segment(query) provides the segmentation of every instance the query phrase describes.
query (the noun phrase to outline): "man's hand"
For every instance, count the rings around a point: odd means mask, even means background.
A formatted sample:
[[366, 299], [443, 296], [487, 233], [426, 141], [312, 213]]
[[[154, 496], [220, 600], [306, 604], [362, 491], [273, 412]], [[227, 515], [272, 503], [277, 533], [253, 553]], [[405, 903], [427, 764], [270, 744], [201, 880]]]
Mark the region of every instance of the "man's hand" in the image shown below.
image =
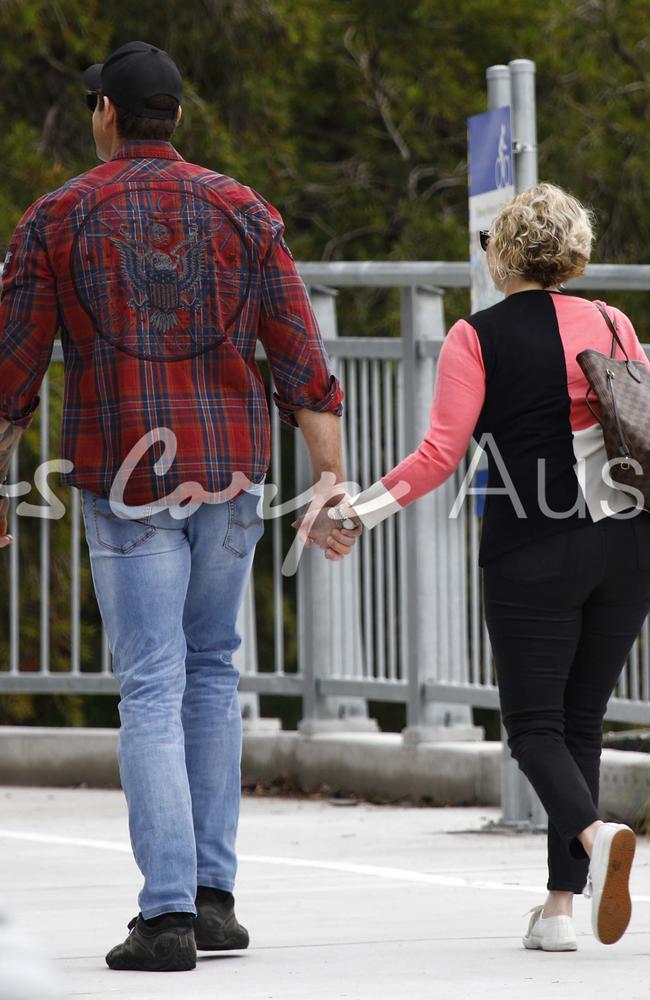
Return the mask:
[[[16, 425], [3, 418], [0, 418], [0, 484], [4, 484], [8, 474], [13, 453], [17, 447], [24, 430], [24, 428]], [[3, 487], [0, 487], [0, 548], [10, 545], [13, 540], [12, 536], [7, 533], [7, 515], [10, 504], [10, 499], [4, 495]]]
[[352, 529], [346, 529], [339, 526], [339, 522], [329, 517], [327, 506], [323, 506], [318, 512], [309, 512], [302, 517], [293, 522], [292, 527], [296, 528], [306, 547], [317, 543], [325, 552], [325, 558], [331, 561], [338, 561], [350, 553], [356, 541], [362, 532], [362, 526]]
[[0, 548], [10, 545], [13, 540], [13, 537], [7, 533], [7, 515], [10, 503], [9, 498], [5, 497], [0, 499]]

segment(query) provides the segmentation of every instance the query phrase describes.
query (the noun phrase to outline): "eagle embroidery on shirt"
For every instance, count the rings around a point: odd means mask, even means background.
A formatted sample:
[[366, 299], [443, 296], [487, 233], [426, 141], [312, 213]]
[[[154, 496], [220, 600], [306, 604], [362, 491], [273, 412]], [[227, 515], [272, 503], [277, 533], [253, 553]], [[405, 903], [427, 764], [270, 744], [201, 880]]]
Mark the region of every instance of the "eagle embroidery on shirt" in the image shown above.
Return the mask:
[[171, 247], [171, 232], [163, 223], [156, 222], [151, 225], [148, 243], [143, 243], [132, 237], [126, 226], [121, 226], [117, 235], [110, 235], [110, 240], [118, 249], [122, 267], [128, 278], [134, 296], [129, 304], [148, 310], [151, 327], [156, 333], [167, 334], [179, 321], [177, 310], [194, 304], [194, 297], [184, 303], [181, 298], [193, 290], [204, 273], [205, 266], [203, 248], [211, 239], [211, 235], [200, 238], [196, 228], [190, 230], [190, 236]]

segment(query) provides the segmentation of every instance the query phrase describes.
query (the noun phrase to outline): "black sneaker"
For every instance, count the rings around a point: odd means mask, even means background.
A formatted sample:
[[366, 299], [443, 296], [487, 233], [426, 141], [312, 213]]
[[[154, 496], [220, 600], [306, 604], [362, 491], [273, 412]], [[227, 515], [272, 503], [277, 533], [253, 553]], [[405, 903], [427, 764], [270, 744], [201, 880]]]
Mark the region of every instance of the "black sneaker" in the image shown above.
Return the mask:
[[116, 970], [167, 971], [186, 971], [194, 969], [196, 965], [196, 947], [193, 930], [193, 914], [165, 914], [163, 919], [154, 926], [147, 926], [142, 917], [141, 913], [128, 923], [129, 935], [124, 942], [111, 949], [106, 956], [106, 962], [109, 968]]
[[249, 943], [249, 935], [247, 930], [239, 924], [234, 911], [234, 898], [232, 893], [199, 885], [196, 899], [197, 915], [194, 926], [194, 930], [197, 949], [207, 951], [224, 951], [248, 948]]

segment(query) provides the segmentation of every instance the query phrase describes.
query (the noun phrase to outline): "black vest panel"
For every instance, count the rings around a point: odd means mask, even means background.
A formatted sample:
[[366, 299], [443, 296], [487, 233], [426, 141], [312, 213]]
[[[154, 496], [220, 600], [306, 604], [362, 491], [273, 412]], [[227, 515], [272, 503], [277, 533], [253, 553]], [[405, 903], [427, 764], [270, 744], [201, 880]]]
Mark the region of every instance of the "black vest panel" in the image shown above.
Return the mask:
[[[565, 358], [555, 308], [550, 293], [541, 290], [515, 293], [493, 307], [474, 314], [467, 319], [477, 332], [486, 372], [486, 399], [473, 435], [477, 441], [489, 434], [483, 443], [488, 457], [488, 489], [508, 489], [511, 495], [487, 495], [479, 559], [481, 566], [508, 550], [591, 522], [590, 516], [578, 508], [580, 489], [576, 474]], [[523, 509], [518, 511], [511, 497], [515, 490]], [[569, 514], [561, 519], [550, 517], [549, 511]]]

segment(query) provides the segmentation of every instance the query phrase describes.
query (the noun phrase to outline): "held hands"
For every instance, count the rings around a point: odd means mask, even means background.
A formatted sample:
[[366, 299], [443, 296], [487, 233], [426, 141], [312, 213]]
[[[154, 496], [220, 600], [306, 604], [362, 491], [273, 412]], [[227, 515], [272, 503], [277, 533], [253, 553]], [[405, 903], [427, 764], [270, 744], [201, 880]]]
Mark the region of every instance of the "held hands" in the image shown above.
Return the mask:
[[331, 508], [323, 505], [318, 511], [309, 511], [291, 524], [296, 529], [306, 548], [315, 544], [324, 550], [326, 559], [330, 561], [339, 561], [351, 552], [356, 541], [363, 531], [362, 524], [353, 529], [346, 529], [340, 526], [340, 522], [329, 517], [328, 513]]

